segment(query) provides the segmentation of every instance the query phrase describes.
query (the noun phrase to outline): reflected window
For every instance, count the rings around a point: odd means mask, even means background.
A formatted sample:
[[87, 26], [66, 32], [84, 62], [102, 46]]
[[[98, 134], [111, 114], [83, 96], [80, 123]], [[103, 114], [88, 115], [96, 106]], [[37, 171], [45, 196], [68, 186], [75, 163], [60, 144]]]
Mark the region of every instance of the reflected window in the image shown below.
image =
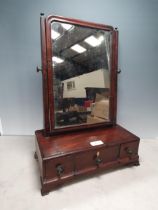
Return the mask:
[[67, 90], [71, 90], [75, 89], [75, 81], [71, 81], [67, 82]]

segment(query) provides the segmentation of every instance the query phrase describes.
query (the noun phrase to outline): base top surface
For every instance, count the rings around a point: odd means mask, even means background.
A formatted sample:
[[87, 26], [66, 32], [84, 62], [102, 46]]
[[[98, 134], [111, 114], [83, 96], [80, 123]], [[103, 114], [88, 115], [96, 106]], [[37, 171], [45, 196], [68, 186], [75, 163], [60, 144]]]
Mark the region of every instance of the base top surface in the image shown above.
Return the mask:
[[[118, 125], [111, 127], [99, 128], [91, 130], [72, 132], [59, 134], [57, 135], [46, 137], [43, 134], [43, 130], [37, 130], [35, 133], [36, 137], [41, 153], [41, 154], [44, 159], [48, 159], [52, 157], [57, 157], [59, 156], [71, 154], [75, 152], [79, 152], [85, 150], [95, 149], [100, 147], [107, 146], [115, 145], [116, 144], [129, 142], [135, 140], [135, 141], [139, 141], [138, 137], [122, 127]], [[102, 141], [100, 142], [103, 144], [91, 146], [92, 142], [97, 143], [97, 141]]]

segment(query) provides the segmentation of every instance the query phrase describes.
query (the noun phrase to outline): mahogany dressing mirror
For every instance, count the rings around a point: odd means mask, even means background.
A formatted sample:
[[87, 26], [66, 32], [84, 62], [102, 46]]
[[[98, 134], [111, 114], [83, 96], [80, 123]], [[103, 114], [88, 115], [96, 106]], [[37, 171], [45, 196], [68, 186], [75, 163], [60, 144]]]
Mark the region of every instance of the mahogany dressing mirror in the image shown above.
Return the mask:
[[64, 184], [84, 175], [98, 173], [104, 170], [131, 165], [139, 165], [139, 157], [138, 152], [139, 142], [139, 138], [124, 128], [116, 124], [117, 77], [118, 43], [118, 31], [111, 26], [92, 23], [73, 19], [54, 16], [50, 16], [46, 17], [42, 16], [41, 21], [42, 69], [43, 86], [44, 124], [44, 129], [35, 131], [35, 142], [36, 148], [35, 157], [38, 161], [40, 173], [41, 187], [41, 194], [44, 195]]

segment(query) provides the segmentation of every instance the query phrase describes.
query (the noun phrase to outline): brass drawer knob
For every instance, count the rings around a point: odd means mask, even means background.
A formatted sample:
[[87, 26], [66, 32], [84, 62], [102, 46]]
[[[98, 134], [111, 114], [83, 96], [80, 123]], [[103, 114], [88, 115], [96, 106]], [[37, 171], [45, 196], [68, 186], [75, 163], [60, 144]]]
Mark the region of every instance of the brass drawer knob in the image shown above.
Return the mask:
[[102, 161], [102, 160], [100, 156], [100, 152], [97, 152], [95, 159], [96, 164], [98, 165], [103, 162]]
[[59, 165], [56, 165], [56, 169], [58, 176], [62, 176], [60, 175], [64, 173], [64, 168], [61, 164], [57, 164]]
[[100, 165], [98, 164], [102, 163], [102, 159], [100, 157], [96, 157], [96, 159], [95, 160], [97, 165]]
[[131, 148], [127, 148], [125, 149], [128, 155], [132, 155], [133, 154], [133, 150]]

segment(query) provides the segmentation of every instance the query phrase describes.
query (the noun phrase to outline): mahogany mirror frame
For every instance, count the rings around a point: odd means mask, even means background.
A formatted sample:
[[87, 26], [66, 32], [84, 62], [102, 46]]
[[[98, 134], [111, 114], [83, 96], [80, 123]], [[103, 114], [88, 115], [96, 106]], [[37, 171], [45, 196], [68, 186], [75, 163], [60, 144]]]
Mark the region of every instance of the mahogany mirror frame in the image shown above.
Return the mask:
[[[41, 66], [42, 64], [43, 91], [44, 125], [44, 132], [45, 136], [53, 135], [54, 134], [68, 131], [72, 131], [84, 129], [114, 125], [116, 124], [116, 120], [117, 98], [117, 80], [118, 58], [118, 30], [108, 25], [98, 24], [94, 23], [71, 18], [67, 18], [59, 16], [53, 16], [53, 15], [45, 17], [44, 14], [41, 14], [40, 22], [41, 28], [41, 55], [42, 61]], [[111, 58], [110, 81], [110, 104], [109, 121], [100, 123], [92, 124], [83, 124], [72, 126], [59, 128], [55, 128], [54, 115], [54, 108], [53, 85], [53, 79], [52, 54], [51, 31], [51, 25], [52, 21], [57, 21], [66, 23], [71, 24], [99, 29], [112, 32], [112, 54]]]

